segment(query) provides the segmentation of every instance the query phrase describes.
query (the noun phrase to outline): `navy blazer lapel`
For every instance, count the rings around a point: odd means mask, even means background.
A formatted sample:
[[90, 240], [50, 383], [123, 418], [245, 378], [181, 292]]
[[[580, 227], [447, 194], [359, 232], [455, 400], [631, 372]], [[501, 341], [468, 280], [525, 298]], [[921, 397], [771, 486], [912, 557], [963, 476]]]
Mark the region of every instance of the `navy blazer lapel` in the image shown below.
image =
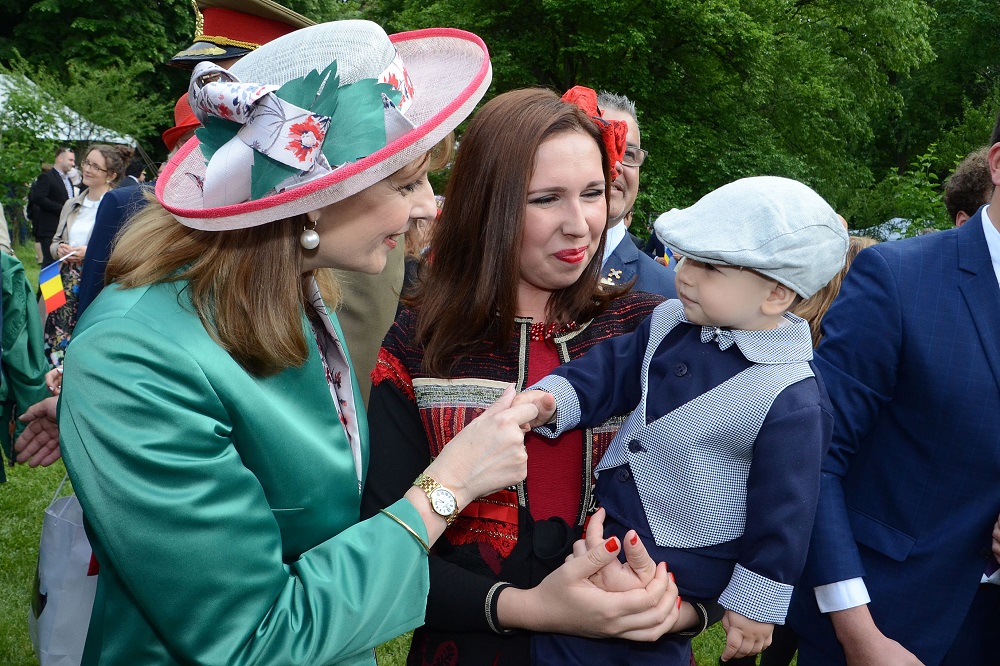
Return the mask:
[[623, 274], [618, 283], [622, 284], [630, 280], [637, 275], [638, 269], [638, 258], [639, 253], [636, 247], [626, 235], [619, 243], [613, 254], [620, 260], [622, 266]]
[[623, 238], [604, 264], [601, 270], [601, 282], [610, 285], [623, 285], [635, 277], [638, 271], [638, 251], [627, 237]]
[[956, 233], [959, 269], [964, 273], [959, 285], [970, 311], [970, 315], [974, 322], [995, 380], [1000, 390], [1000, 290], [983, 230], [983, 208]]

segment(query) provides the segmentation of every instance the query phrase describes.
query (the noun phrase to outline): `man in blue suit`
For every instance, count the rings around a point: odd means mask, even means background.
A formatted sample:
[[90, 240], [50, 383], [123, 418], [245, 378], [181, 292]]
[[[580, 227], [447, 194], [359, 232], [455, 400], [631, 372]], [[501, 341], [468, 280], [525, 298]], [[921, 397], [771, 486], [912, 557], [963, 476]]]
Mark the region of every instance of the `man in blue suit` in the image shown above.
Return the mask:
[[610, 216], [601, 275], [603, 283], [611, 285], [625, 284], [636, 277], [634, 289], [673, 298], [677, 297], [673, 270], [662, 265], [643, 253], [628, 238], [628, 232], [623, 220], [632, 209], [638, 192], [639, 180], [639, 169], [647, 154], [640, 146], [641, 139], [637, 122], [634, 103], [626, 97], [602, 91], [598, 97], [598, 105], [605, 119], [624, 121], [628, 126], [626, 151], [617, 177], [612, 184]]
[[[1000, 586], [984, 583], [984, 573], [998, 566], [990, 550], [991, 533], [1000, 511], [1000, 193], [1000, 189], [963, 227], [866, 249], [857, 257], [823, 323], [825, 336], [815, 358], [835, 408], [834, 440], [825, 461], [819, 505], [803, 584], [796, 591], [789, 620], [800, 635], [799, 664], [994, 664], [1000, 661], [993, 638], [1000, 615]], [[988, 153], [993, 184], [1000, 183], [1000, 122]]]

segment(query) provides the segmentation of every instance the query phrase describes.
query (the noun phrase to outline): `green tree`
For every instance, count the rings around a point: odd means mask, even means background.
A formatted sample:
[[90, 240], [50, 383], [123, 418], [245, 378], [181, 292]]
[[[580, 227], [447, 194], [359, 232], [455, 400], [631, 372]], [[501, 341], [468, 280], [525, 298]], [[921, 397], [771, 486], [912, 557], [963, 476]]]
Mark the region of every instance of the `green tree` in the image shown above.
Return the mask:
[[[866, 219], [890, 221], [897, 220], [901, 224], [882, 223], [881, 227], [888, 231], [901, 231], [907, 236], [912, 236], [926, 229], [948, 229], [953, 223], [943, 202], [940, 177], [934, 172], [933, 166], [937, 159], [937, 146], [933, 143], [926, 153], [915, 158], [904, 172], [900, 173], [894, 169], [890, 170], [874, 189], [870, 198], [873, 208]], [[879, 235], [878, 231], [872, 231], [873, 236]]]
[[[105, 0], [99, 3], [88, 0], [0, 0], [0, 63], [14, 63], [21, 53], [34, 72], [43, 71], [42, 77], [78, 95], [69, 106], [83, 115], [97, 113], [89, 119], [133, 136], [150, 152], [165, 152], [158, 135], [171, 124], [172, 118], [169, 111], [177, 97], [187, 86], [187, 72], [162, 65], [168, 58], [191, 41], [194, 23], [190, 0], [145, 0], [139, 3], [122, 0]], [[130, 108], [138, 104], [156, 109], [154, 119], [128, 127], [124, 123], [148, 117], [143, 113], [132, 113]], [[101, 105], [97, 97], [102, 94], [117, 105], [117, 114], [109, 104]], [[85, 92], [88, 86], [101, 86], [91, 95]], [[131, 98], [120, 95], [119, 90], [129, 92]], [[115, 121], [113, 115], [119, 115], [123, 122]], [[74, 103], [87, 108], [73, 108]]]
[[[903, 109], [883, 123], [880, 139], [886, 156], [902, 168], [917, 154], [924, 152], [931, 143], [940, 142], [942, 132], [947, 132], [962, 123], [968, 112], [996, 98], [1000, 84], [994, 45], [1000, 40], [1000, 14], [993, 0], [928, 0], [936, 12], [927, 37], [936, 55], [933, 59], [899, 82], [899, 89], [904, 101]], [[992, 117], [985, 133], [975, 138], [959, 150], [963, 156], [988, 140], [992, 124]], [[933, 166], [937, 169], [950, 169], [952, 156], [941, 152], [941, 160]]]
[[368, 15], [396, 31], [445, 24], [479, 33], [489, 46], [495, 74], [491, 95], [521, 86], [542, 85], [561, 91], [577, 83], [627, 94], [637, 103], [645, 146], [650, 152], [637, 205], [640, 220], [649, 212], [687, 205], [706, 192], [741, 176], [771, 174], [798, 178], [814, 186], [839, 209], [849, 212], [860, 207], [856, 197], [874, 185], [875, 122], [901, 109], [903, 100], [894, 82], [932, 57], [927, 35], [934, 12], [925, 0], [732, 0], [530, 0], [518, 4], [493, 0], [385, 0], [368, 6]]
[[19, 237], [20, 226], [26, 222], [20, 213], [26, 202], [30, 185], [38, 175], [42, 162], [52, 162], [55, 146], [54, 139], [36, 137], [38, 128], [52, 125], [54, 118], [50, 111], [39, 104], [39, 90], [27, 80], [17, 74], [0, 68], [2, 94], [6, 96], [6, 101], [0, 108], [0, 171], [4, 181], [0, 188], [0, 203], [7, 212], [7, 220], [11, 228], [12, 240]]

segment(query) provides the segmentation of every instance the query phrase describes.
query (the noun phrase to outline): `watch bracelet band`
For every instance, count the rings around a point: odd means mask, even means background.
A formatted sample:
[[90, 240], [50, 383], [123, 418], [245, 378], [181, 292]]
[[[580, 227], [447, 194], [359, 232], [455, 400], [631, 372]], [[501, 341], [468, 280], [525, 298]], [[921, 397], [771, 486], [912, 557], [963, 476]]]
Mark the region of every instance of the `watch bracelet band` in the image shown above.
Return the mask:
[[414, 481], [412, 485], [421, 489], [427, 496], [429, 501], [431, 501], [431, 496], [434, 491], [440, 488], [445, 490], [451, 494], [456, 500], [455, 510], [449, 516], [442, 516], [445, 520], [447, 526], [451, 526], [458, 516], [460, 512], [454, 492], [446, 488], [433, 478], [424, 473], [420, 473]]

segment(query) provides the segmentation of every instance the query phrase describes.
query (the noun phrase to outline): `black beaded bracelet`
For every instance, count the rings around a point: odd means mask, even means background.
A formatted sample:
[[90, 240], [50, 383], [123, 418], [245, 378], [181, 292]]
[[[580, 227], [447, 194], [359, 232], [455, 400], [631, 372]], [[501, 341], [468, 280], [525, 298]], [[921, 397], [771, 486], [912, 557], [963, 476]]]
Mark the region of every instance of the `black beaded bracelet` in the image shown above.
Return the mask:
[[687, 638], [691, 638], [698, 635], [704, 631], [710, 626], [720, 621], [725, 613], [725, 609], [720, 604], [715, 601], [695, 601], [687, 600], [693, 607], [699, 616], [699, 625], [694, 629], [677, 632], [673, 635]]
[[498, 582], [492, 586], [488, 592], [485, 602], [485, 611], [487, 623], [492, 631], [500, 635], [511, 635], [516, 631], [502, 628], [498, 619], [498, 599], [502, 590], [509, 587], [514, 587], [510, 584], [505, 582]]

